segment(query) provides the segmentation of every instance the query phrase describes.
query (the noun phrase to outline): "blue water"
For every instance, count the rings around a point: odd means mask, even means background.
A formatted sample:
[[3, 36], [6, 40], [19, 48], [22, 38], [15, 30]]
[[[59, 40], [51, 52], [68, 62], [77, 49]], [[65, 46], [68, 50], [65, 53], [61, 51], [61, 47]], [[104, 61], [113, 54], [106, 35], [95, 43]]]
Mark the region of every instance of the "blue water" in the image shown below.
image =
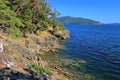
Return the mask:
[[[64, 43], [66, 44], [64, 44], [66, 48], [65, 50], [61, 51], [61, 55], [62, 55], [70, 60], [74, 60], [73, 64], [76, 64], [74, 65], [65, 65], [65, 67], [69, 70], [73, 71], [75, 74], [76, 80], [114, 80], [120, 80], [120, 25], [110, 24], [104, 24], [102, 25], [65, 25], [68, 30], [69, 30], [71, 34], [71, 38]], [[88, 78], [86, 79], [86, 77], [87, 76], [82, 76], [83, 79], [79, 79], [81, 75], [83, 75], [83, 73], [88, 75]], [[84, 62], [82, 63], [78, 60], [83, 60]], [[91, 77], [93, 78], [89, 78], [89, 74]], [[76, 76], [77, 74], [77, 78]]]

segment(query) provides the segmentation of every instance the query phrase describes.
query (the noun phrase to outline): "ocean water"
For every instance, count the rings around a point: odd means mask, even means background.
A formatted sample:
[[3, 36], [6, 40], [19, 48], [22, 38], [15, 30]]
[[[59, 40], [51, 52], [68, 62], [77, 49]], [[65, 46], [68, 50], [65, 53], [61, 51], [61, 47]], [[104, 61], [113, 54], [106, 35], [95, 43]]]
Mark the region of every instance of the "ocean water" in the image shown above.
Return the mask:
[[[64, 42], [65, 49], [61, 50], [60, 51], [55, 57], [51, 59], [51, 62], [54, 63], [54, 67], [55, 66], [58, 64], [60, 64], [60, 68], [61, 67], [69, 71], [73, 74], [74, 74], [72, 77], [73, 80], [120, 80], [120, 25], [116, 24], [105, 24], [101, 25], [65, 25], [68, 30], [69, 30], [71, 34], [71, 38]], [[51, 65], [53, 66], [53, 64]]]

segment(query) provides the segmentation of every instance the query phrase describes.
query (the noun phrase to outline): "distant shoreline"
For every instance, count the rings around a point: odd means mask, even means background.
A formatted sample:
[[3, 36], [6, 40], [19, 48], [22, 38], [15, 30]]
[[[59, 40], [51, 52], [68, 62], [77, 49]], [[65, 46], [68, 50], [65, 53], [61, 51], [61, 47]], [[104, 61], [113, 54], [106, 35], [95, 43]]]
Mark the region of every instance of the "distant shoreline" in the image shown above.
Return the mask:
[[59, 17], [55, 19], [62, 24], [101, 24], [101, 22], [89, 19], [78, 17], [64, 16], [63, 17]]

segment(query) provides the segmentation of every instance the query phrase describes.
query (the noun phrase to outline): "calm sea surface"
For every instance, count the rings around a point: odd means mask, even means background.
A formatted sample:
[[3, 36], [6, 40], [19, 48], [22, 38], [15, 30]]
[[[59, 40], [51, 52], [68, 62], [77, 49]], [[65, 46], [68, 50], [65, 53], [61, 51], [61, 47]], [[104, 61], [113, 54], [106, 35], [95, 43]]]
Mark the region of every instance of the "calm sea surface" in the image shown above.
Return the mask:
[[61, 65], [61, 66], [70, 71], [74, 74], [73, 78], [75, 79], [73, 80], [120, 80], [120, 25], [116, 24], [108, 24], [104, 25], [65, 25], [68, 30], [69, 30], [71, 34], [71, 38], [64, 42], [66, 49], [60, 51], [60, 54], [57, 55], [61, 58], [59, 59], [53, 59], [53, 63], [57, 63], [56, 64], [60, 63]]

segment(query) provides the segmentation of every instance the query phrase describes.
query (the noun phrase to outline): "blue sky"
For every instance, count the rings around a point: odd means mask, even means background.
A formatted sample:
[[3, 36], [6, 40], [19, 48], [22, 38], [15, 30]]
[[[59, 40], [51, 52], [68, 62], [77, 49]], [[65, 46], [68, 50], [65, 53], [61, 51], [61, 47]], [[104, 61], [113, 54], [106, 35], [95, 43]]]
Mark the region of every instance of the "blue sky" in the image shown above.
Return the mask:
[[51, 2], [52, 9], [53, 8], [54, 8], [62, 14], [62, 16], [67, 16], [82, 17], [87, 18], [95, 20], [100, 21], [103, 23], [120, 23], [120, 0], [49, 0], [47, 1]]

